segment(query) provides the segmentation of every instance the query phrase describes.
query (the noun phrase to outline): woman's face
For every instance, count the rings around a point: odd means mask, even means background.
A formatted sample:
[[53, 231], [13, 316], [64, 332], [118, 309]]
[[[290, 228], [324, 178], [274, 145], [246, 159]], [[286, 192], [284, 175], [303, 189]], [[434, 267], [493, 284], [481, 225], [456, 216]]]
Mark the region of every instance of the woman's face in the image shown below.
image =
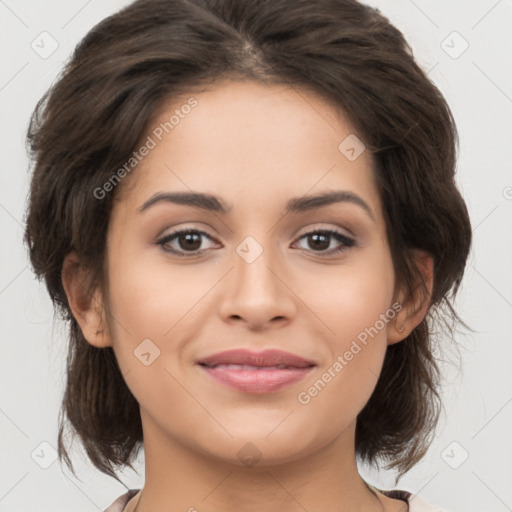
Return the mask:
[[[266, 86], [248, 82], [220, 82], [209, 90], [175, 100], [160, 111], [143, 140], [146, 150], [139, 150], [140, 163], [123, 185], [129, 184], [114, 205], [108, 235], [109, 324], [111, 341], [127, 384], [140, 405], [144, 433], [202, 454], [238, 464], [255, 457], [268, 464], [292, 460], [325, 447], [350, 428], [375, 389], [388, 342], [388, 333], [395, 328], [397, 307], [394, 295], [394, 273], [378, 192], [372, 176], [373, 158], [356, 137], [352, 127], [337, 116], [328, 104], [312, 93], [281, 86]], [[298, 356], [313, 365], [299, 370], [294, 363], [278, 369], [241, 368], [218, 358], [208, 368], [199, 362], [230, 349], [244, 349], [256, 354], [273, 348]], [[173, 199], [178, 192], [183, 200]]]

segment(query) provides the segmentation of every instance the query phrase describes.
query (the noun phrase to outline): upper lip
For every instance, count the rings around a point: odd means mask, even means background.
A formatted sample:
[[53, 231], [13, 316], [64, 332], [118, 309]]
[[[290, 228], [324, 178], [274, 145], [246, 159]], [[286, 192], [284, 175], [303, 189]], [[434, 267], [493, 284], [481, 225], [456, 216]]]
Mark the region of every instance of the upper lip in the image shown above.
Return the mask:
[[276, 349], [270, 349], [259, 352], [255, 352], [245, 349], [233, 349], [211, 355], [198, 360], [198, 364], [205, 365], [211, 367], [222, 364], [227, 364], [248, 365], [261, 367], [270, 366], [285, 365], [291, 367], [304, 368], [316, 365], [313, 361], [309, 361], [297, 355]]

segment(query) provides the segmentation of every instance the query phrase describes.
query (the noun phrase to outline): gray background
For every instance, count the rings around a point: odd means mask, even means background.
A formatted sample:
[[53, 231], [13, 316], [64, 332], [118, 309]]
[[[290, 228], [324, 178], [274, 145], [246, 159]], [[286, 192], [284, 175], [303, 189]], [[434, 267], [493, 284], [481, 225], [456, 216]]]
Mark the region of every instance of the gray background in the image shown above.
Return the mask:
[[[501, 511], [512, 510], [512, 374], [511, 370], [512, 352], [512, 175], [510, 162], [512, 105], [512, 1], [374, 0], [368, 3], [377, 7], [405, 34], [417, 59], [448, 100], [458, 125], [461, 141], [457, 178], [473, 222], [474, 244], [456, 306], [462, 316], [476, 332], [457, 335], [462, 357], [461, 372], [455, 357], [443, 367], [446, 378], [444, 393], [445, 412], [429, 454], [397, 484], [398, 488], [420, 493], [424, 500], [452, 512]], [[44, 287], [33, 278], [22, 242], [24, 210], [28, 184], [28, 162], [24, 147], [24, 136], [30, 114], [39, 98], [55, 78], [77, 42], [97, 22], [128, 3], [120, 0], [54, 1], [0, 0], [0, 31], [2, 58], [0, 73], [1, 142], [0, 235], [0, 316], [1, 348], [0, 426], [1, 436], [0, 511], [101, 511], [127, 489], [91, 467], [76, 443], [74, 459], [81, 482], [55, 460], [57, 421], [64, 381], [65, 331], [61, 322], [54, 319], [52, 307]], [[392, 472], [371, 473], [362, 468], [362, 475], [381, 488], [393, 487]], [[140, 487], [143, 483], [143, 458], [138, 465], [141, 475], [128, 471], [122, 476], [127, 487]]]

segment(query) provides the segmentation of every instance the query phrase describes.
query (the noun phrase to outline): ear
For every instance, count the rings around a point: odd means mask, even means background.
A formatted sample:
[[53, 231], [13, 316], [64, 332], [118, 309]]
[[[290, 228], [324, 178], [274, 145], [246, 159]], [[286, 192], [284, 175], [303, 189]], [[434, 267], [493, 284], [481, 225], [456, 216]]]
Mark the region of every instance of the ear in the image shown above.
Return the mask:
[[426, 315], [430, 305], [434, 279], [434, 260], [432, 256], [425, 251], [417, 249], [413, 249], [414, 258], [422, 279], [415, 286], [413, 296], [408, 302], [404, 303], [405, 298], [405, 294], [402, 289], [397, 300], [401, 303], [403, 307], [397, 315], [394, 325], [390, 326], [388, 333], [388, 345], [394, 344], [406, 338], [414, 328], [422, 322]]
[[113, 345], [108, 328], [105, 312], [103, 305], [103, 299], [99, 290], [95, 290], [92, 297], [88, 296], [86, 286], [87, 272], [81, 264], [76, 252], [72, 252], [65, 257], [62, 268], [61, 277], [64, 289], [73, 315], [80, 327], [85, 338], [90, 344], [99, 348], [103, 348]]

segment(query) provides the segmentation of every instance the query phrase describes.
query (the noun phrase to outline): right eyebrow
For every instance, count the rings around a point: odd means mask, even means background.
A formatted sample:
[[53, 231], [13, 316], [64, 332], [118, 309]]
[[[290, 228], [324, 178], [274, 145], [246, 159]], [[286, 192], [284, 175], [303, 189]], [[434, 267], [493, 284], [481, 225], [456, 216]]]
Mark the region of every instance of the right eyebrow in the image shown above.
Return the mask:
[[138, 212], [142, 212], [154, 205], [161, 202], [167, 202], [195, 207], [207, 210], [226, 214], [231, 210], [232, 206], [228, 206], [219, 198], [210, 194], [191, 192], [158, 192], [152, 196], [141, 206], [137, 209]]

